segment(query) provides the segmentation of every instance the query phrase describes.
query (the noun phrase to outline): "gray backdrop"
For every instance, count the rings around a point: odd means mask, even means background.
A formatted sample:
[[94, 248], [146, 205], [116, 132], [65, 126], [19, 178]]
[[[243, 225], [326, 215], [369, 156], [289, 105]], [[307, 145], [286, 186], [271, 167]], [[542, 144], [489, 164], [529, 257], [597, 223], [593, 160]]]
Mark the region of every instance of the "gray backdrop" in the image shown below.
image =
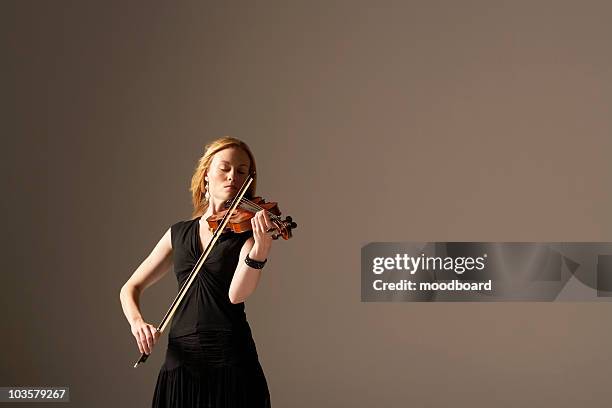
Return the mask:
[[[189, 179], [206, 142], [225, 134], [241, 138], [252, 147], [259, 166], [258, 192], [279, 205], [300, 224], [292, 240], [275, 243], [259, 287], [246, 308], [275, 407], [519, 407], [609, 406], [612, 328], [609, 303], [360, 303], [360, 248], [372, 241], [610, 241], [612, 93], [612, 5], [607, 2], [416, 1], [406, 2], [133, 2], [3, 1], [0, 5], [3, 70], [3, 202], [4, 215], [2, 293], [1, 386], [69, 385], [73, 407], [148, 406], [167, 343], [166, 333], [145, 365], [131, 368], [139, 353], [119, 304], [119, 289], [172, 223], [190, 217]], [[144, 318], [157, 325], [176, 293], [176, 279], [170, 274], [143, 294]]]

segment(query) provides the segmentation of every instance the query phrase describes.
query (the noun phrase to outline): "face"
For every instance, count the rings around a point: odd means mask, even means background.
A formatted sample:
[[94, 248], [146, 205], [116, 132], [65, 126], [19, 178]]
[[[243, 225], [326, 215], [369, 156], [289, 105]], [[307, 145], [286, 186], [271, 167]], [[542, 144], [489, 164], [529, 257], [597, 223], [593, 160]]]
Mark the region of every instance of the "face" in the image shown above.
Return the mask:
[[208, 189], [211, 199], [218, 201], [225, 201], [234, 197], [244, 182], [249, 173], [250, 163], [250, 159], [247, 153], [243, 149], [235, 147], [229, 147], [218, 152], [214, 155], [207, 173]]

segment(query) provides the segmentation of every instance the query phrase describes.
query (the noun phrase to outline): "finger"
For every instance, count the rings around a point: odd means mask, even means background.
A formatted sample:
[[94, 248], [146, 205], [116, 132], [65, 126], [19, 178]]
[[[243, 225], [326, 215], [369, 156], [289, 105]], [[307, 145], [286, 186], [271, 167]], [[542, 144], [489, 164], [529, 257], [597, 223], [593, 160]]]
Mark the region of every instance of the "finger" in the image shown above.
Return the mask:
[[265, 231], [267, 232], [268, 230], [275, 229], [275, 225], [272, 221], [268, 212], [264, 210], [262, 220], [263, 220], [264, 230]]
[[140, 334], [140, 338], [143, 348], [143, 349], [146, 354], [150, 354], [150, 350], [148, 341], [147, 340], [146, 334], [144, 333], [144, 329], [141, 329]]
[[146, 353], [146, 349], [141, 339], [139, 338], [137, 341], [138, 347], [140, 352], [142, 353]]
[[263, 213], [263, 217], [265, 221], [266, 226], [271, 224], [271, 220], [267, 211], [264, 211]]
[[258, 219], [258, 224], [261, 237], [265, 237], [267, 233], [267, 229], [263, 215]]
[[259, 236], [261, 235], [261, 230], [259, 222], [257, 216], [256, 216], [251, 219], [252, 225], [252, 227], [254, 235]]
[[137, 345], [140, 353], [143, 353], [143, 349], [141, 345], [140, 341], [137, 337], [136, 339]]
[[150, 326], [149, 325], [149, 329], [151, 333], [153, 347], [155, 345], [157, 338], [157, 332], [155, 328], [156, 327]]
[[276, 228], [275, 224], [268, 218], [265, 221], [265, 230], [266, 232], [270, 230], [272, 230]]
[[147, 345], [149, 352], [152, 350], [153, 346], [153, 339], [152, 335], [147, 327], [145, 330], [145, 334]]
[[266, 237], [269, 236], [268, 232], [275, 229], [273, 224], [271, 222], [267, 222], [265, 218], [263, 216], [261, 220], [260, 219], [260, 224], [261, 234]]
[[262, 228], [262, 215], [260, 211], [255, 218], [255, 220], [257, 227], [258, 230], [261, 234]]

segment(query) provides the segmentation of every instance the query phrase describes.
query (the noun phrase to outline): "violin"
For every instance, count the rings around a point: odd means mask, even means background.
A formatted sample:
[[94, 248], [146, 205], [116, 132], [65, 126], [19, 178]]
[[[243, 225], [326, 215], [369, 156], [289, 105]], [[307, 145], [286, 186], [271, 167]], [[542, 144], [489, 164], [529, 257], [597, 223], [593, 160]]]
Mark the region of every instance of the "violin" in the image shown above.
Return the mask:
[[[271, 235], [275, 240], [281, 237], [286, 240], [292, 238], [292, 229], [296, 228], [297, 224], [293, 221], [291, 216], [287, 216], [284, 220], [280, 218], [281, 213], [276, 202], [267, 202], [261, 197], [255, 197], [251, 199], [242, 198], [238, 206], [229, 219], [224, 231], [232, 231], [236, 233], [241, 233], [252, 229], [251, 219], [254, 217], [255, 213], [261, 210], [265, 210], [275, 226], [266, 232]], [[216, 230], [225, 216], [234, 201], [231, 199], [224, 204], [225, 210], [219, 212], [210, 216], [205, 220], [207, 221], [211, 232]]]

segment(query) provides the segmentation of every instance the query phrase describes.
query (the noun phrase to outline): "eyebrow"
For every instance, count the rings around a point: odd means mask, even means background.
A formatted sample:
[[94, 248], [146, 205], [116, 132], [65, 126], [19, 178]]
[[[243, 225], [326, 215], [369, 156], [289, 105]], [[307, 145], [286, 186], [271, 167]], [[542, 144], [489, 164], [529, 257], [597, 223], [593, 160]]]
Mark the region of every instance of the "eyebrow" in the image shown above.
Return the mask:
[[[231, 164], [231, 163], [225, 160], [220, 160], [221, 163], [230, 164]], [[248, 167], [248, 164], [241, 164], [237, 167], [246, 166]]]

